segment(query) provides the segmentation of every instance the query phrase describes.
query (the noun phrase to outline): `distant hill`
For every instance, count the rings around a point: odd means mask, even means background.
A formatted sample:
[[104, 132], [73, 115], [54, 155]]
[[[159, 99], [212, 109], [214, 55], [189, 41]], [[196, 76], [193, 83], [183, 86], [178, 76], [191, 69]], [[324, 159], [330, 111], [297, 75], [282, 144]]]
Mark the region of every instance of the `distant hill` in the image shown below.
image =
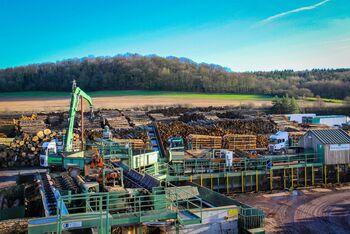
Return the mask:
[[164, 58], [155, 55], [143, 56], [136, 54], [126, 54], [113, 57], [95, 57], [91, 56], [79, 59], [70, 59], [54, 63], [36, 64], [0, 70], [0, 92], [23, 91], [70, 91], [71, 83], [74, 78], [80, 87], [87, 91], [110, 90], [151, 90], [196, 92], [276, 95], [305, 96], [309, 97], [318, 95], [325, 98], [343, 99], [350, 95], [350, 69], [322, 69], [302, 71], [294, 71], [290, 70], [265, 72], [249, 72], [243, 73], [233, 72], [227, 68], [214, 64], [197, 63], [187, 58], [168, 57]]

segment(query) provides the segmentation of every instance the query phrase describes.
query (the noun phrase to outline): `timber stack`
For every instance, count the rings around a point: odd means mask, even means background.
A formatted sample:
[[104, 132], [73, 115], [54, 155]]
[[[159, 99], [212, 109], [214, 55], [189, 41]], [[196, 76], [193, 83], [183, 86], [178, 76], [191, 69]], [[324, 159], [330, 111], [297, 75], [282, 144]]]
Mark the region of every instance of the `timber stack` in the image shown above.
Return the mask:
[[15, 130], [14, 121], [13, 119], [0, 119], [0, 137], [5, 138], [13, 135]]
[[47, 126], [45, 123], [43, 118], [38, 118], [38, 116], [34, 114], [30, 115], [32, 116], [23, 116], [17, 120], [15, 120], [15, 127], [17, 132], [23, 134], [33, 134], [37, 133], [38, 130], [43, 130], [47, 128]]
[[101, 115], [104, 121], [103, 125], [105, 126], [105, 125], [109, 126], [110, 129], [127, 129], [131, 128], [131, 127], [128, 120], [122, 114], [119, 110], [102, 110], [104, 111], [100, 111], [100, 115]]
[[267, 148], [269, 143], [269, 140], [268, 136], [264, 135], [258, 135], [256, 136], [257, 148]]
[[15, 137], [9, 147], [4, 148], [0, 153], [0, 163], [1, 167], [22, 166], [34, 166], [39, 164], [39, 155], [41, 147], [43, 142], [52, 140], [57, 134], [49, 129], [44, 129], [43, 131], [39, 131], [34, 135], [27, 134], [23, 134], [20, 136]]
[[218, 136], [200, 135], [194, 134], [190, 134], [187, 139], [188, 144], [190, 149], [196, 150], [197, 149], [220, 149], [222, 144], [222, 137]]
[[149, 124], [151, 122], [150, 118], [146, 115], [146, 111], [134, 110], [124, 110], [123, 113], [129, 120], [132, 126], [141, 126]]
[[136, 150], [140, 150], [145, 149], [146, 145], [142, 139], [123, 139], [113, 138], [113, 141], [119, 143], [123, 145], [128, 144], [129, 144], [132, 149]]
[[223, 137], [223, 146], [225, 149], [236, 150], [234, 149], [247, 150], [253, 150], [257, 148], [257, 139], [256, 135], [252, 135], [234, 134], [228, 134]]

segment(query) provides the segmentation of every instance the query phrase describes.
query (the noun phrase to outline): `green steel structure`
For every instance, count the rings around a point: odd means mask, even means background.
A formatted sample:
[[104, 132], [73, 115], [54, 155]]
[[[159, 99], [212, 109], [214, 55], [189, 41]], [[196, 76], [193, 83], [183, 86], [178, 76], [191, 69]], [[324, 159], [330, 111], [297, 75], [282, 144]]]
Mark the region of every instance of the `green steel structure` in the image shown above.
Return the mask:
[[64, 152], [71, 152], [73, 149], [72, 145], [74, 124], [76, 113], [78, 110], [79, 99], [81, 96], [81, 103], [83, 100], [82, 101], [83, 97], [89, 104], [91, 113], [92, 115], [92, 101], [91, 97], [87, 95], [84, 91], [77, 87], [75, 81], [73, 81], [73, 84], [71, 97], [69, 114], [68, 118], [69, 122], [65, 139]]
[[[178, 191], [166, 190], [163, 187], [153, 188], [153, 194], [145, 195], [135, 193], [132, 197], [128, 192], [115, 192], [89, 193], [61, 196], [58, 200], [57, 211], [57, 215], [43, 218], [34, 219], [29, 221], [29, 233], [41, 233], [52, 232], [63, 233], [61, 231], [88, 228], [97, 228], [100, 233], [110, 233], [111, 226], [136, 225], [145, 222], [172, 219], [176, 219], [181, 225], [196, 224], [201, 223], [202, 217], [202, 199], [196, 196], [188, 199], [178, 198]], [[62, 208], [67, 207], [68, 212]], [[186, 193], [186, 191], [181, 191], [181, 193]]]
[[229, 166], [225, 163], [215, 162], [208, 159], [195, 159], [185, 160], [180, 163], [166, 163], [154, 165], [158, 167], [149, 167], [146, 171], [147, 173], [170, 182], [181, 182], [185, 181], [196, 182], [201, 185], [217, 191], [224, 192], [228, 194], [234, 192], [257, 191], [262, 191], [278, 189], [283, 189], [312, 186], [329, 182], [339, 183], [344, 182], [342, 179], [345, 172], [349, 170], [349, 165], [343, 165], [327, 166], [323, 164], [322, 156], [315, 153], [305, 153], [303, 154], [278, 156], [274, 155], [250, 159], [246, 158], [238, 159], [233, 162], [232, 166]]

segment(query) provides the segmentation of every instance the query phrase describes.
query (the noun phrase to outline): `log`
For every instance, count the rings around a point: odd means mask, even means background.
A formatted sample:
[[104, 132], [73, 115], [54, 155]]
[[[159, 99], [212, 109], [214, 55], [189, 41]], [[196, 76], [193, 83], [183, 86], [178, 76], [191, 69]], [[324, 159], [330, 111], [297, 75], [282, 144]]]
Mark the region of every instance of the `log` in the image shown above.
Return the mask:
[[34, 136], [32, 139], [33, 142], [38, 142], [39, 141], [39, 137], [38, 136]]
[[44, 137], [44, 132], [42, 131], [38, 131], [36, 135], [38, 138], [43, 139]]
[[51, 134], [51, 130], [50, 129], [46, 129], [43, 131], [46, 136], [50, 135]]

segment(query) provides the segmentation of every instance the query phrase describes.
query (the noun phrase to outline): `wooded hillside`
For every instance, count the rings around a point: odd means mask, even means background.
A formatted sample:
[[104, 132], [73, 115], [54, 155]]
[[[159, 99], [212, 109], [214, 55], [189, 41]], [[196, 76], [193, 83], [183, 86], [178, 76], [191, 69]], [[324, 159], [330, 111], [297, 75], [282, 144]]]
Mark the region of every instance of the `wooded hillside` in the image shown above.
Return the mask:
[[296, 72], [289, 70], [284, 71], [239, 73], [229, 71], [221, 66], [209, 64], [198, 64], [188, 59], [171, 57], [165, 58], [154, 56], [143, 56], [131, 54], [126, 54], [113, 57], [72, 59], [54, 63], [37, 64], [0, 70], [0, 92], [23, 91], [70, 91], [71, 83], [74, 78], [80, 87], [87, 91], [106, 90], [155, 90], [184, 91], [216, 93], [243, 93], [258, 94], [300, 96], [313, 96], [320, 95], [321, 97], [343, 99], [350, 95], [350, 69], [322, 70], [300, 71]]

